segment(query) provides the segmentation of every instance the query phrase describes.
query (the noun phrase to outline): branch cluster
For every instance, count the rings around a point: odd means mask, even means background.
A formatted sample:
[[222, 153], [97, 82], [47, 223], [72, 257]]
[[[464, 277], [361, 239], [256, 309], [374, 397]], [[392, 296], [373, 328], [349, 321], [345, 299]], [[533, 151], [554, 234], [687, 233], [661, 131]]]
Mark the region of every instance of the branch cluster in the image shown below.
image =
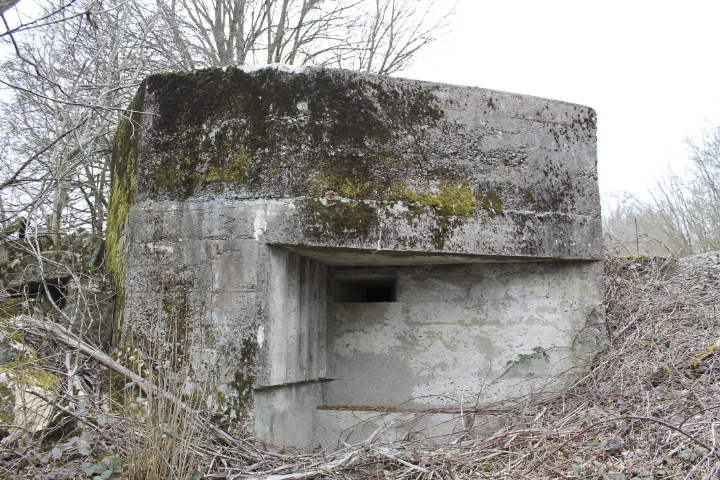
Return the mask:
[[603, 222], [608, 246], [624, 254], [640, 255], [644, 253], [655, 254], [667, 254], [671, 252], [677, 255], [686, 256], [720, 249], [720, 126], [714, 126], [705, 130], [701, 138], [687, 140], [690, 163], [689, 167], [683, 174], [670, 171], [656, 181], [655, 186], [649, 191], [649, 200], [641, 200], [628, 194], [615, 198], [614, 205], [605, 209]]

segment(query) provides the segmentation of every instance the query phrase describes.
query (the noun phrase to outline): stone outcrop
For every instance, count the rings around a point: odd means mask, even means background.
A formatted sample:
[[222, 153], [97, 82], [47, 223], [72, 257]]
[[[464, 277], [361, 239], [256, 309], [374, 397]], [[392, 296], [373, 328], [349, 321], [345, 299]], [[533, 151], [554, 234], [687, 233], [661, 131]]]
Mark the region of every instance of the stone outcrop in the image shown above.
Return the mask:
[[111, 344], [113, 331], [112, 322], [114, 295], [104, 273], [105, 241], [99, 236], [81, 230], [73, 234], [61, 237], [59, 244], [55, 245], [49, 235], [41, 235], [37, 237], [7, 238], [0, 243], [0, 315], [7, 312], [47, 315], [59, 323], [82, 335], [85, 340], [96, 346], [105, 348]]
[[52, 401], [60, 390], [60, 379], [47, 371], [43, 360], [24, 336], [16, 321], [19, 315], [28, 315], [51, 319], [78, 334], [87, 342], [100, 348], [108, 348], [112, 340], [114, 295], [103, 271], [105, 243], [101, 237], [81, 230], [73, 234], [61, 237], [58, 245], [54, 244], [49, 235], [31, 236], [26, 231], [19, 235], [6, 236], [0, 244], [0, 406], [0, 436], [6, 444], [21, 442], [30, 435], [47, 427], [55, 413], [54, 407], [45, 401], [43, 397]]
[[594, 325], [602, 315], [602, 238], [596, 168], [595, 112], [589, 108], [557, 101], [488, 90], [312, 68], [295, 73], [269, 68], [250, 72], [233, 69], [153, 76], [144, 81], [117, 132], [113, 164], [113, 195], [109, 208], [107, 262], [121, 288], [115, 313], [125, 341], [172, 353], [191, 363], [194, 377], [185, 384], [187, 395], [201, 394], [226, 426], [248, 430], [273, 444], [312, 448], [374, 430], [380, 413], [402, 420], [417, 408], [439, 412], [424, 418], [422, 427], [442, 424], [435, 433], [464, 429], [476, 435], [466, 420], [453, 420], [453, 408], [549, 389], [560, 373], [579, 368], [595, 352]]
[[[43, 369], [44, 364], [33, 347], [26, 342], [20, 330], [14, 324], [12, 317], [27, 309], [27, 305], [23, 305], [24, 299], [19, 298], [0, 302], [0, 442], [11, 444], [25, 439], [30, 435], [47, 427], [54, 414], [53, 407], [40, 397], [53, 399], [59, 388], [59, 378]], [[38, 392], [41, 396], [32, 393]]]

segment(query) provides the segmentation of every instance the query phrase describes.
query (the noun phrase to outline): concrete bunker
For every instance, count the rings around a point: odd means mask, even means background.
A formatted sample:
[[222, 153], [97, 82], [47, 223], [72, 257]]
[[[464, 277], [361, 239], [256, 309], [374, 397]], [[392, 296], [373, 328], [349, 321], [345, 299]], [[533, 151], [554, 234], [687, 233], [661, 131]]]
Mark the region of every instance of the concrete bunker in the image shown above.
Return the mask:
[[458, 415], [460, 408], [551, 388], [566, 373], [581, 370], [596, 348], [593, 336], [602, 299], [602, 246], [596, 170], [595, 113], [587, 107], [503, 92], [313, 68], [291, 72], [279, 67], [248, 72], [232, 69], [152, 76], [141, 85], [127, 119], [118, 127], [113, 165], [114, 180], [108, 231], [108, 262], [122, 291], [115, 311], [123, 342], [157, 340], [182, 327], [194, 376], [187, 384], [188, 395], [201, 383], [212, 387], [203, 391], [223, 426], [251, 432], [271, 444], [310, 449], [364, 436], [393, 419], [397, 424], [386, 435], [480, 435], [485, 427]]

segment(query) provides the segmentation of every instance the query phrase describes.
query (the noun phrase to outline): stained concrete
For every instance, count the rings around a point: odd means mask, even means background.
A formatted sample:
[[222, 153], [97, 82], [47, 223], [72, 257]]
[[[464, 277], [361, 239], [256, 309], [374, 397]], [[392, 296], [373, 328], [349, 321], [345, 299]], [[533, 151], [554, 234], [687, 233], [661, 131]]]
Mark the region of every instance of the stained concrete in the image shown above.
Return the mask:
[[[393, 417], [396, 423], [389, 435], [408, 435], [412, 426], [436, 426], [437, 433], [479, 435], [486, 427], [470, 428], [468, 418], [438, 411], [541, 391], [567, 379], [559, 373], [580, 371], [594, 352], [602, 291], [602, 251], [596, 169], [595, 113], [587, 107], [496, 91], [309, 68], [298, 74], [267, 69], [249, 73], [230, 69], [155, 76], [144, 82], [132, 106], [138, 113], [119, 127], [113, 169], [115, 178], [108, 230], [110, 263], [122, 291], [116, 315], [125, 342], [154, 346], [182, 345], [195, 374], [185, 387], [192, 394], [205, 381], [207, 400], [227, 429], [254, 433], [269, 443], [308, 449], [333, 445], [339, 437], [358, 438]], [[416, 419], [418, 408], [435, 412]], [[361, 417], [369, 421], [348, 431]]]
[[[538, 382], [525, 380], [539, 376], [552, 377], [572, 368], [576, 361], [572, 346], [593, 313], [594, 305], [587, 302], [589, 293], [599, 289], [599, 264], [563, 264], [549, 262], [526, 264], [491, 264], [403, 267], [383, 270], [382, 275], [396, 274], [398, 295], [397, 302], [359, 303], [334, 303], [334, 381], [327, 384], [323, 399], [330, 405], [365, 405], [393, 407], [403, 404], [414, 408], [457, 404], [460, 396], [486, 403], [496, 400], [512, 391], [516, 394], [529, 393]], [[532, 365], [507, 371], [507, 361], [516, 361], [524, 354], [532, 354], [535, 347], [542, 347], [547, 353], [549, 361], [533, 361]], [[358, 269], [344, 268], [335, 270], [334, 280], [357, 276]], [[359, 269], [364, 275], [371, 274], [372, 269]]]

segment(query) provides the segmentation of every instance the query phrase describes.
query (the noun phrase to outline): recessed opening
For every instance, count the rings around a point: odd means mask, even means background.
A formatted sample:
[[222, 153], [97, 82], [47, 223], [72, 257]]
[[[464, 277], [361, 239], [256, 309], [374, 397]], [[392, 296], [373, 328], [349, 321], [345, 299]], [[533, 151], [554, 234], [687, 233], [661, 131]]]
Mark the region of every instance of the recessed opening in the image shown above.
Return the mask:
[[55, 278], [53, 279], [47, 279], [43, 282], [39, 281], [31, 281], [14, 288], [8, 288], [6, 291], [11, 298], [19, 298], [23, 297], [38, 298], [42, 301], [49, 298], [58, 308], [62, 309], [66, 306], [67, 286], [71, 278]]
[[397, 302], [397, 297], [396, 280], [393, 278], [385, 278], [381, 279], [348, 280], [339, 282], [339, 287], [336, 291], [336, 302], [343, 303], [360, 303]]

